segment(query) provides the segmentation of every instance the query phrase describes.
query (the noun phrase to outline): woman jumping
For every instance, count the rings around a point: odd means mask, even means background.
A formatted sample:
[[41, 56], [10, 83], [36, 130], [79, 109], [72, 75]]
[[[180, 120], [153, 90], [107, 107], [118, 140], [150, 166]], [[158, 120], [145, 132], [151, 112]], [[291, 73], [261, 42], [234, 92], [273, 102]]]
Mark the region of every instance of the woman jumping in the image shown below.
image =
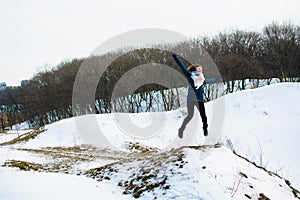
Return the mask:
[[181, 126], [178, 130], [178, 134], [179, 138], [183, 138], [183, 132], [187, 124], [192, 118], [194, 114], [194, 109], [195, 105], [197, 107], [199, 112], [202, 119], [203, 126], [204, 136], [208, 135], [207, 127], [208, 129], [207, 119], [205, 111], [204, 102], [204, 88], [203, 84], [205, 83], [205, 79], [202, 70], [202, 66], [200, 65], [190, 65], [187, 69], [186, 67], [179, 59], [176, 54], [173, 54], [172, 56], [176, 62], [183, 72], [189, 83], [187, 99], [187, 111], [188, 113]]

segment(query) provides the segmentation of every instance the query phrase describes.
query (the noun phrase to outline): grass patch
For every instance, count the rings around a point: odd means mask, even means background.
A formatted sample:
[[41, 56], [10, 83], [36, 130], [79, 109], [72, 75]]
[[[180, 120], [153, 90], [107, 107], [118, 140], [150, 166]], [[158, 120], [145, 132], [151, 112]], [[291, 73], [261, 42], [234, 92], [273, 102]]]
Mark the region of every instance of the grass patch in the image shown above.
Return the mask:
[[[158, 149], [145, 147], [137, 143], [129, 143], [128, 148], [129, 152], [115, 151], [104, 149], [98, 149], [91, 146], [57, 147], [50, 147], [39, 149], [24, 149], [20, 148], [16, 150], [32, 153], [45, 158], [49, 158], [50, 162], [41, 164], [15, 160], [10, 160], [4, 163], [3, 166], [10, 167], [14, 167], [24, 171], [54, 172], [59, 173], [83, 175], [94, 179], [98, 181], [109, 181], [113, 180], [118, 186], [122, 188], [124, 194], [132, 195], [133, 197], [138, 198], [146, 192], [152, 192], [158, 189], [161, 190], [168, 190], [171, 186], [168, 182], [169, 178], [174, 175], [183, 176], [180, 169], [182, 169], [187, 162], [184, 159], [185, 156], [184, 151], [188, 148], [198, 150], [214, 147], [219, 147], [217, 146], [206, 146], [202, 147], [196, 146], [184, 147], [167, 151], [158, 151]], [[75, 167], [77, 164], [86, 163], [97, 160], [110, 160], [113, 162], [104, 166], [83, 171], [78, 171]]]
[[259, 200], [271, 200], [267, 197], [262, 193], [260, 193], [258, 199]]
[[123, 194], [131, 195], [135, 198], [139, 198], [143, 193], [148, 192], [152, 192], [157, 189], [163, 190], [167, 190], [171, 187], [168, 183], [168, 178], [169, 178], [166, 174], [174, 175], [175, 174], [181, 174], [180, 169], [183, 168], [186, 163], [184, 160], [184, 149], [174, 149], [170, 151], [158, 151], [155, 149], [147, 149], [136, 143], [132, 145], [134, 153], [129, 153], [126, 160], [119, 161], [105, 166], [89, 170], [84, 174], [87, 176], [95, 179], [99, 181], [109, 181], [113, 178], [115, 183], [116, 181], [119, 187], [123, 188]]
[[44, 168], [43, 167], [41, 164], [33, 163], [24, 161], [14, 160], [10, 160], [8, 161], [7, 161], [1, 166], [6, 167], [11, 167], [18, 168], [23, 171], [43, 171]]
[[33, 139], [44, 131], [44, 129], [40, 128], [42, 129], [37, 129], [32, 131], [28, 133], [25, 133], [14, 139], [10, 141], [6, 142], [0, 144], [0, 146], [4, 146], [16, 144], [26, 142], [32, 139]]

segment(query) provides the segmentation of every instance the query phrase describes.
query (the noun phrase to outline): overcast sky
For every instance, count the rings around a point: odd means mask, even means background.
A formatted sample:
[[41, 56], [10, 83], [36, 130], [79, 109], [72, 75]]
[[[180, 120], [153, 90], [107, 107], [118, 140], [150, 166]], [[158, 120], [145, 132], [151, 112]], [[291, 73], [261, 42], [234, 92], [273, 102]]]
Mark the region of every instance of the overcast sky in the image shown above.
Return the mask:
[[53, 0], [49, 1], [37, 0], [0, 0], [0, 82], [5, 82], [9, 85], [20, 85], [20, 80], [32, 78], [34, 74], [46, 66], [54, 66], [68, 59], [85, 57], [91, 54], [100, 44], [117, 35], [125, 32], [143, 28], [156, 28], [172, 30], [190, 37], [194, 37], [205, 34], [213, 35], [219, 32], [234, 29], [250, 30], [259, 31], [266, 25], [276, 21], [280, 23], [289, 20], [295, 24], [300, 24], [300, 0], [251, 0], [246, 1], [240, 0], [164, 0]]

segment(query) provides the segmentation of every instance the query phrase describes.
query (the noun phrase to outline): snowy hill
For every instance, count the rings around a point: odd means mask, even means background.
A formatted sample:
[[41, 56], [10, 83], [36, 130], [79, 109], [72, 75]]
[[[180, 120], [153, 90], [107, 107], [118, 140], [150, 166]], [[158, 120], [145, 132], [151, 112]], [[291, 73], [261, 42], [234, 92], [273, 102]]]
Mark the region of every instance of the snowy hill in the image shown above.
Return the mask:
[[[148, 138], [139, 139], [123, 133], [118, 124], [122, 118], [117, 118], [115, 114], [93, 115], [83, 116], [64, 120], [46, 126], [43, 130], [37, 131], [29, 130], [16, 134], [12, 132], [0, 135], [0, 199], [100, 199], [132, 199], [136, 198], [145, 199], [299, 199], [300, 195], [298, 191], [300, 187], [299, 173], [300, 161], [296, 158], [299, 151], [300, 133], [300, 109], [297, 105], [300, 99], [300, 84], [276, 84], [262, 88], [239, 92], [225, 96], [225, 118], [221, 135], [218, 141], [221, 145], [210, 145], [198, 146], [207, 142], [202, 134], [200, 125], [196, 130], [197, 134], [188, 140], [188, 134], [184, 133], [184, 141], [177, 138], [177, 130], [181, 124], [184, 113], [182, 109], [170, 112], [154, 114], [155, 120], [164, 121], [164, 127], [158, 134]], [[78, 127], [77, 121], [82, 119], [89, 120], [96, 120], [105, 137], [115, 149], [92, 145], [95, 141], [84, 138], [78, 132]], [[138, 123], [140, 127], [145, 127], [153, 121], [146, 112], [138, 114], [130, 114], [130, 118]], [[220, 99], [206, 104], [208, 117], [212, 118], [212, 113], [213, 104], [218, 103]], [[92, 133], [97, 131], [87, 124], [85, 130]], [[19, 136], [18, 141], [13, 139]]]
[[226, 96], [226, 117], [222, 134], [229, 145], [237, 152], [253, 161], [259, 165], [277, 173], [284, 177], [289, 179], [297, 188], [300, 188], [300, 160], [297, 152], [300, 152], [300, 108], [299, 104], [300, 100], [300, 84], [284, 83], [276, 84], [253, 90], [248, 90], [231, 94]]

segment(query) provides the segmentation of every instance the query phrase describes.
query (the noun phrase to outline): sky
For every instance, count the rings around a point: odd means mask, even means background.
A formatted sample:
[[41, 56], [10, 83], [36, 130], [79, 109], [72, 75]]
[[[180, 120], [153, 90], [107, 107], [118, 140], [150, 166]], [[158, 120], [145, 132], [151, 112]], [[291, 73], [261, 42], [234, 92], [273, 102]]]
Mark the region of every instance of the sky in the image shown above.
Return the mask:
[[175, 31], [188, 37], [195, 37], [205, 35], [214, 35], [220, 32], [236, 29], [257, 31], [261, 31], [263, 27], [275, 21], [280, 23], [290, 21], [295, 24], [300, 25], [300, 0], [253, 0], [249, 1], [233, 0], [190, 0], [186, 1], [180, 0], [153, 0], [149, 1], [135, 0], [53, 0], [49, 1], [39, 0], [0, 0], [0, 82], [5, 82], [9, 86], [19, 86], [21, 80], [32, 78], [37, 72], [54, 67], [63, 61], [67, 61], [76, 58], [83, 58], [89, 56], [99, 45], [117, 35], [133, 30], [145, 28], [157, 28]]

